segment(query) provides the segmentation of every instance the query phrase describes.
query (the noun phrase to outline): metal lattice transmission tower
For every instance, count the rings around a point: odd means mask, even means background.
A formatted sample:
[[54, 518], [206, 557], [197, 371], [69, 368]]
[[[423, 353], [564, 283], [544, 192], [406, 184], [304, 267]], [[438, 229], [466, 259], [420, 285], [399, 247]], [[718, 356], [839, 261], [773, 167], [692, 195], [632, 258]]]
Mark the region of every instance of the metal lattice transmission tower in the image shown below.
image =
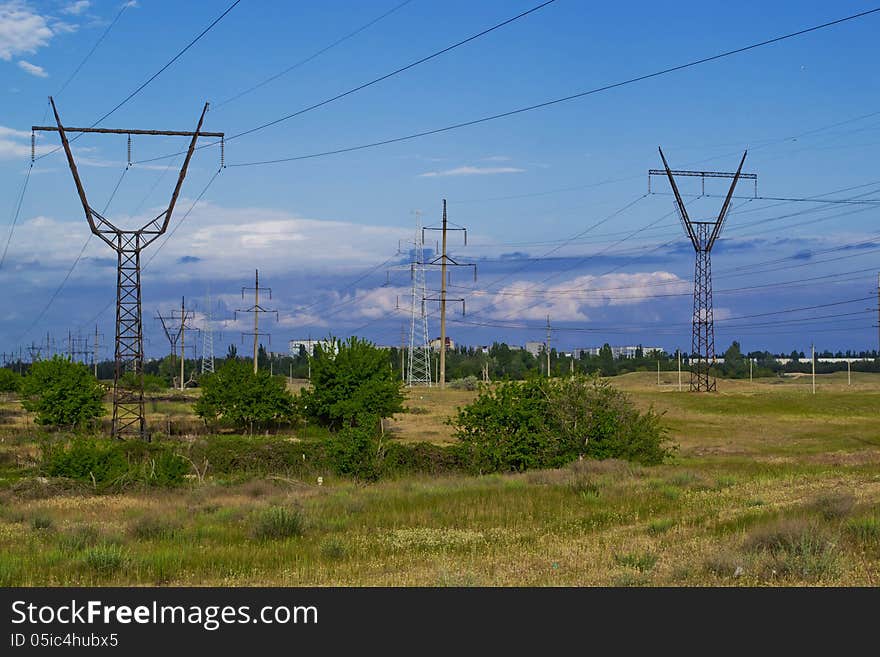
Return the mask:
[[426, 304], [427, 291], [426, 282], [426, 267], [424, 255], [424, 239], [421, 222], [421, 212], [416, 211], [416, 233], [413, 242], [413, 261], [411, 265], [411, 311], [406, 382], [409, 387], [418, 386], [432, 387], [430, 342]]
[[[709, 369], [715, 362], [714, 326], [711, 265], [711, 250], [722, 230], [731, 205], [731, 201], [736, 185], [741, 178], [753, 179], [757, 185], [757, 176], [753, 174], [742, 174], [742, 168], [748, 151], [744, 152], [736, 173], [719, 172], [670, 170], [662, 149], [658, 149], [665, 169], [649, 171], [649, 181], [651, 175], [666, 175], [675, 196], [675, 205], [684, 228], [693, 245], [696, 255], [695, 261], [692, 324], [691, 371], [690, 390], [697, 392], [711, 392], [716, 390], [716, 381]], [[689, 216], [675, 180], [674, 176], [699, 176], [705, 192], [705, 178], [733, 178], [717, 219], [710, 221], [692, 221]]]
[[214, 354], [213, 331], [213, 312], [211, 303], [210, 290], [207, 293], [204, 325], [202, 331], [202, 355], [201, 370], [202, 374], [209, 373], [214, 373], [215, 369]]
[[[144, 357], [141, 282], [141, 251], [167, 231], [199, 135], [221, 138], [221, 152], [224, 133], [200, 132], [208, 106], [206, 102], [194, 132], [128, 129], [76, 128], [63, 126], [53, 99], [49, 97], [57, 126], [33, 126], [32, 131], [57, 131], [59, 135], [91, 231], [117, 253], [117, 292], [112, 434], [116, 439], [131, 436], [149, 440], [145, 420], [143, 382], [143, 361]], [[90, 205], [78, 172], [67, 133], [128, 134], [130, 144], [131, 135], [170, 136], [186, 136], [191, 138], [168, 208], [144, 226], [136, 229], [121, 229], [110, 222]], [[127, 372], [133, 372], [133, 385], [126, 383], [123, 376]]]

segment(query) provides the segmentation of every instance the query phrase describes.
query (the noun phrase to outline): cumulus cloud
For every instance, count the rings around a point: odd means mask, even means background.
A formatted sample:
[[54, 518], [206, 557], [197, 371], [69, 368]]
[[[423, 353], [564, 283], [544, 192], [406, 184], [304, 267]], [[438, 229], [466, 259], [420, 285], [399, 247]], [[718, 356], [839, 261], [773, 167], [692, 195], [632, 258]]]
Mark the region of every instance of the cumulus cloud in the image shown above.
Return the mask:
[[468, 303], [475, 311], [496, 319], [525, 320], [543, 320], [549, 315], [556, 321], [589, 321], [589, 308], [630, 305], [641, 303], [661, 294], [687, 292], [689, 287], [687, 282], [669, 271], [606, 274], [599, 276], [590, 275], [580, 276], [552, 285], [535, 284], [527, 281], [517, 281], [495, 291], [476, 291], [471, 296], [473, 300]]
[[20, 68], [29, 74], [38, 77], [44, 78], [48, 77], [48, 74], [43, 67], [33, 64], [24, 60], [21, 60], [16, 63]]
[[54, 33], [47, 23], [46, 18], [35, 12], [26, 4], [18, 0], [14, 0], [0, 4], [0, 60], [11, 61], [13, 57], [23, 54], [34, 54], [39, 48], [47, 46]]
[[514, 167], [486, 167], [462, 166], [456, 168], [444, 170], [427, 172], [419, 174], [419, 177], [438, 177], [461, 176], [484, 175], [492, 175], [524, 172], [525, 169]]
[[[203, 200], [197, 204], [166, 244], [164, 236], [144, 252], [145, 261], [153, 259], [146, 268], [154, 280], [184, 280], [196, 278], [239, 279], [245, 281], [253, 277], [253, 269], [257, 267], [268, 276], [307, 271], [346, 272], [386, 259], [390, 248], [405, 234], [397, 227], [355, 224], [351, 222], [305, 218], [286, 211], [262, 208], [225, 208]], [[70, 263], [89, 234], [85, 219], [61, 221], [54, 218], [40, 216], [21, 222], [16, 232], [17, 254], [40, 254], [41, 264]], [[140, 227], [157, 216], [164, 208], [156, 207], [135, 217], [116, 215], [110, 217], [114, 224], [124, 229]], [[108, 255], [108, 249], [98, 240], [93, 240], [86, 255], [100, 257]], [[181, 198], [170, 227], [174, 229], [192, 202]]]
[[61, 9], [61, 13], [72, 15], [80, 15], [90, 7], [91, 3], [89, 0], [77, 0]]

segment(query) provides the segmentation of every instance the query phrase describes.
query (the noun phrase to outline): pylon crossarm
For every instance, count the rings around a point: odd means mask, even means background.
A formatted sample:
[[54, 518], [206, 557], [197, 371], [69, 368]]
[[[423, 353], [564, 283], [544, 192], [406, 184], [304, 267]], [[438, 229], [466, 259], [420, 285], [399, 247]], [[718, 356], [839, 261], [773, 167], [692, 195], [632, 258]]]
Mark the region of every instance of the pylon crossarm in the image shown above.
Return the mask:
[[711, 249], [721, 232], [724, 223], [730, 207], [730, 203], [736, 186], [741, 174], [742, 168], [748, 152], [746, 150], [743, 155], [740, 163], [732, 182], [719, 215], [714, 229], [706, 248]]
[[173, 213], [174, 207], [178, 198], [184, 179], [198, 139], [205, 115], [208, 109], [208, 103], [205, 103], [203, 110], [199, 119], [195, 133], [192, 135], [189, 147], [180, 171], [177, 183], [173, 192], [171, 200], [168, 207], [162, 227], [163, 233], [167, 228]]
[[688, 215], [672, 173], [663, 153], [661, 148], [657, 147], [659, 152], [670, 184], [675, 196], [675, 200], [679, 215], [686, 232], [694, 245], [695, 249], [699, 250], [699, 244], [690, 222]]

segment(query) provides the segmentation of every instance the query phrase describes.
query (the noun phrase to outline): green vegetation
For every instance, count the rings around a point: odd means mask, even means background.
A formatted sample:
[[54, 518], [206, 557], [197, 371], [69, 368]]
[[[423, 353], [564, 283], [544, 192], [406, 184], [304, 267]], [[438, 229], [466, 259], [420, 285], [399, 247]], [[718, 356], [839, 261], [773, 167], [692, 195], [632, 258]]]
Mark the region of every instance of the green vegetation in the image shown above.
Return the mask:
[[292, 424], [296, 416], [294, 398], [287, 390], [285, 384], [264, 371], [254, 373], [252, 367], [244, 362], [236, 360], [227, 360], [214, 373], [201, 378], [201, 394], [194, 407], [196, 413], [211, 427], [228, 426], [252, 434], [256, 431]]
[[49, 360], [38, 361], [32, 364], [28, 373], [21, 382], [20, 391], [24, 408], [34, 413], [37, 424], [73, 429], [84, 426], [107, 412], [102, 403], [105, 391], [85, 365], [57, 356]]
[[8, 368], [0, 368], [0, 392], [17, 392], [21, 383], [21, 375]]
[[[155, 436], [152, 443], [77, 438], [39, 428], [13, 397], [0, 397], [0, 584], [11, 586], [58, 585], [272, 585], [281, 586], [470, 585], [787, 586], [798, 585], [873, 586], [880, 580], [880, 439], [880, 377], [864, 374], [819, 376], [817, 395], [800, 379], [721, 380], [715, 396], [677, 392], [674, 379], [656, 383], [656, 371], [618, 377], [611, 382], [632, 411], [662, 410], [669, 441], [679, 446], [674, 458], [652, 466], [617, 458], [583, 458], [562, 465], [473, 476], [471, 453], [443, 421], [480, 398], [468, 390], [411, 389], [404, 404], [420, 412], [397, 412], [375, 431], [365, 422], [332, 433], [313, 424], [278, 428], [278, 434]], [[598, 394], [598, 409], [616, 408], [617, 393], [596, 393], [586, 378], [554, 410], [544, 421], [582, 427], [581, 400]], [[190, 410], [200, 391], [148, 396], [151, 418], [173, 417], [195, 422]]]
[[68, 442], [60, 441], [43, 443], [42, 469], [46, 475], [74, 480], [91, 486], [95, 491], [118, 490], [135, 485], [160, 486], [174, 486], [182, 484], [192, 468], [186, 459], [173, 451], [168, 445], [109, 441], [86, 438], [77, 438]]
[[470, 457], [475, 470], [481, 472], [519, 471], [527, 469], [558, 466], [579, 458], [620, 458], [649, 465], [660, 463], [671, 454], [665, 429], [654, 410], [639, 412], [626, 395], [598, 377], [575, 376], [561, 379], [530, 379], [523, 382], [505, 382], [482, 390], [474, 402], [459, 410], [457, 417], [452, 420], [456, 433]]
[[325, 351], [318, 345], [312, 363], [311, 389], [304, 389], [301, 394], [304, 408], [308, 416], [323, 425], [335, 430], [348, 426], [376, 424], [378, 420], [403, 411], [402, 381], [388, 366], [386, 354], [369, 342], [352, 336], [346, 342], [330, 338], [331, 346]]

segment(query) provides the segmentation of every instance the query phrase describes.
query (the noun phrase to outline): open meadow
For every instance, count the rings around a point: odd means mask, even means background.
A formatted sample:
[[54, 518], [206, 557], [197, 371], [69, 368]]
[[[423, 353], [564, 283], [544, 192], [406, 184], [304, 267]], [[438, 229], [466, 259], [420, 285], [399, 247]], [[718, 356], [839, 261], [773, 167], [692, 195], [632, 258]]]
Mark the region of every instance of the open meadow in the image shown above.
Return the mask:
[[[321, 480], [281, 471], [254, 477], [218, 476], [194, 463], [189, 485], [175, 488], [134, 488], [121, 493], [99, 493], [84, 485], [47, 477], [40, 470], [38, 433], [13, 397], [0, 402], [0, 585], [194, 585], [489, 586], [822, 585], [873, 586], [880, 583], [880, 375], [864, 374], [818, 376], [815, 396], [807, 376], [738, 381], [719, 379], [717, 395], [678, 392], [676, 374], [664, 372], [658, 387], [655, 373], [635, 373], [612, 379], [641, 407], [660, 411], [678, 451], [668, 464], [646, 467], [620, 461], [580, 461], [563, 468], [478, 477], [454, 474], [403, 476], [365, 485], [324, 472]], [[461, 390], [416, 389], [408, 393], [407, 411], [386, 422], [385, 434], [392, 441], [447, 443], [456, 440], [445, 420], [477, 393]], [[151, 423], [197, 423], [188, 405], [197, 393], [188, 392], [185, 399], [168, 395], [147, 405]], [[297, 441], [298, 436], [282, 435], [272, 440]]]

